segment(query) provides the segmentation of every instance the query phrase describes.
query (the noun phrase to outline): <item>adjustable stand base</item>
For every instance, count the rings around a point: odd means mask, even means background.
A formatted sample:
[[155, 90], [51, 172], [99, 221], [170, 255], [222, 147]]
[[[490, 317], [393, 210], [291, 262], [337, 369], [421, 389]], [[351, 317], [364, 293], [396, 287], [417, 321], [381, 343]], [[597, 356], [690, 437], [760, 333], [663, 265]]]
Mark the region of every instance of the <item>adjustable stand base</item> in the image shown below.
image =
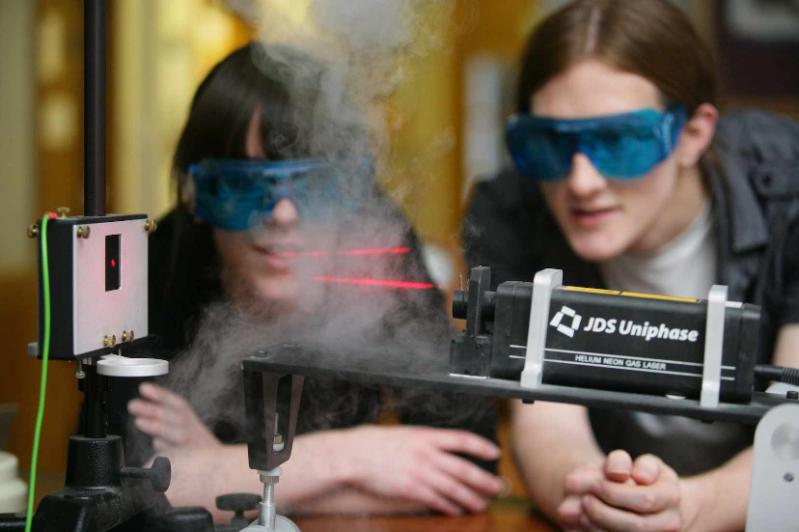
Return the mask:
[[123, 468], [124, 458], [122, 439], [118, 436], [110, 435], [102, 438], [89, 438], [82, 436], [72, 436], [69, 441], [66, 479], [64, 488], [45, 497], [38, 506], [33, 522], [33, 531], [59, 532], [110, 531], [120, 532], [148, 530], [167, 531], [214, 531], [211, 516], [204, 508], [189, 508], [173, 510], [163, 492], [169, 484], [169, 467], [157, 459], [151, 469]]

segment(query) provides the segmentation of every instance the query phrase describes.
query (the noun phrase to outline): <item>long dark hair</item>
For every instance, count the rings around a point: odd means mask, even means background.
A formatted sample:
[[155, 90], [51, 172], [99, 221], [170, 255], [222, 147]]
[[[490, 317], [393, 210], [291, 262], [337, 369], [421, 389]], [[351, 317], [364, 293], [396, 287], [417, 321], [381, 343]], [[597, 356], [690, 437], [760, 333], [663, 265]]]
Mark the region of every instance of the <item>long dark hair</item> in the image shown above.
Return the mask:
[[661, 92], [665, 103], [681, 103], [691, 115], [700, 103], [716, 103], [716, 71], [710, 50], [696, 32], [686, 14], [667, 0], [577, 0], [548, 17], [533, 31], [523, 52], [516, 98], [517, 112], [530, 112], [530, 96], [553, 78], [581, 60], [593, 58], [622, 71], [637, 74], [652, 82]]
[[[318, 98], [321, 72], [319, 65], [307, 56], [287, 47], [267, 46], [259, 43], [251, 43], [230, 54], [213, 68], [199, 86], [193, 99], [188, 118], [178, 143], [172, 166], [179, 192], [185, 184], [182, 180], [189, 165], [206, 158], [246, 158], [245, 148], [248, 125], [256, 110], [260, 115], [260, 139], [267, 159], [274, 160], [307, 157], [311, 154], [313, 116]], [[316, 78], [309, 82], [309, 74]]]
[[234, 51], [213, 67], [197, 89], [173, 158], [172, 173], [179, 200], [176, 206], [161, 222], [161, 228], [151, 240], [151, 252], [159, 261], [150, 263], [150, 321], [153, 332], [161, 337], [166, 349], [177, 350], [186, 346], [191, 339], [201, 310], [207, 304], [222, 297], [218, 257], [209, 227], [192, 216], [191, 191], [186, 175], [189, 166], [206, 158], [245, 158], [246, 137], [249, 124], [256, 110], [260, 115], [260, 138], [267, 160], [312, 157], [315, 144], [312, 135], [319, 96], [322, 71], [319, 63], [299, 51], [283, 46], [266, 46], [260, 43], [251, 43]]

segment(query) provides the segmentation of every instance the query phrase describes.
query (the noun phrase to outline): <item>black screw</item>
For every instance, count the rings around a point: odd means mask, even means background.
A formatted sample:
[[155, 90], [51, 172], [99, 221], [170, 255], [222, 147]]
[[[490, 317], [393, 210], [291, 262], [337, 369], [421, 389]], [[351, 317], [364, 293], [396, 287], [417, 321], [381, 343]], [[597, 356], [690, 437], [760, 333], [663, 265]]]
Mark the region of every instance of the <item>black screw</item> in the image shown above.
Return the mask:
[[786, 482], [791, 482], [794, 480], [794, 476], [792, 473], [788, 472], [786, 473], [785, 473], [783, 477]]

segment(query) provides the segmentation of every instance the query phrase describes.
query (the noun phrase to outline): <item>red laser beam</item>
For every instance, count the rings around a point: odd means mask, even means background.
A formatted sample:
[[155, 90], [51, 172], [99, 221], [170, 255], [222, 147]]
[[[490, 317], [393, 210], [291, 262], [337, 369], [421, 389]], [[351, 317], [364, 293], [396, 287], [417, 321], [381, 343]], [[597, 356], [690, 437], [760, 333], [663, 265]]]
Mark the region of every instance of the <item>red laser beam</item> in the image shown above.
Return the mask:
[[382, 249], [378, 248], [372, 249], [362, 249], [342, 250], [336, 251], [336, 255], [390, 255], [407, 254], [412, 250], [407, 247], [398, 247], [396, 248], [388, 248]]
[[287, 258], [302, 257], [321, 257], [333, 255], [340, 256], [359, 256], [382, 255], [398, 255], [410, 253], [411, 249], [407, 247], [397, 247], [393, 248], [377, 248], [355, 249], [337, 250], [332, 252], [326, 251], [290, 252], [279, 253], [278, 256]]
[[403, 289], [422, 289], [447, 288], [442, 285], [438, 286], [432, 283], [413, 281], [395, 280], [364, 278], [348, 278], [325, 276], [313, 276], [312, 280], [329, 283], [385, 287]]

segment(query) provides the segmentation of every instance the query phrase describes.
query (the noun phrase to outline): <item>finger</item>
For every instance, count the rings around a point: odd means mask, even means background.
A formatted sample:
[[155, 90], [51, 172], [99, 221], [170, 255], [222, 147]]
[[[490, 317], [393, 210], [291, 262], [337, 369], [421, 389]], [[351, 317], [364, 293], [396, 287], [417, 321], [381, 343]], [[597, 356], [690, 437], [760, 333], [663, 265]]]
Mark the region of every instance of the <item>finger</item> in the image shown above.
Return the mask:
[[631, 477], [639, 484], [646, 485], [652, 484], [657, 481], [660, 475], [664, 465], [661, 459], [651, 454], [645, 454], [638, 457], [633, 465]]
[[128, 413], [132, 415], [157, 419], [163, 419], [164, 415], [163, 408], [160, 404], [140, 399], [131, 399], [128, 403], [127, 407]]
[[149, 382], [144, 382], [139, 387], [139, 393], [144, 397], [149, 399], [177, 409], [182, 409], [191, 408], [186, 400], [182, 396], [171, 391], [165, 388]]
[[629, 454], [623, 450], [615, 450], [607, 455], [605, 462], [604, 467], [605, 476], [609, 479], [618, 482], [625, 482], [631, 475], [633, 467], [633, 463]]
[[433, 457], [433, 466], [444, 472], [449, 476], [465, 484], [487, 496], [495, 496], [501, 491], [504, 486], [502, 480], [498, 477], [489, 473], [478, 466], [460, 457], [444, 452], [442, 452]]
[[163, 424], [157, 419], [142, 417], [136, 417], [133, 421], [134, 426], [142, 432], [154, 438], [160, 437], [161, 435]]
[[583, 516], [580, 496], [574, 495], [568, 495], [557, 508], [557, 517], [560, 525], [565, 528], [575, 528], [580, 526], [580, 518]]
[[671, 509], [667, 511], [643, 515], [609, 506], [593, 495], [586, 495], [581, 498], [583, 511], [591, 524], [602, 529], [615, 530], [634, 530], [639, 532], [679, 530], [681, 525], [680, 515], [678, 509]]
[[600, 528], [591, 522], [589, 518], [584, 514], [583, 514], [580, 520], [580, 532], [604, 532], [603, 528]]
[[174, 448], [175, 446], [171, 444], [162, 438], [157, 437], [152, 439], [152, 445], [153, 449], [157, 452], [165, 452], [170, 450]]
[[596, 485], [592, 493], [608, 505], [641, 514], [648, 514], [660, 512], [670, 508], [678, 508], [681, 498], [680, 489], [678, 479], [664, 480], [650, 485], [622, 484], [610, 481], [605, 481]]
[[142, 397], [153, 401], [162, 402], [162, 395], [165, 390], [166, 389], [151, 382], [143, 382], [138, 386], [139, 395]]
[[138, 429], [154, 438], [159, 438], [164, 440], [169, 444], [175, 446], [186, 443], [185, 434], [181, 427], [173, 424], [164, 423], [162, 420], [143, 417], [138, 417], [134, 419], [134, 424]]
[[139, 399], [134, 399], [128, 402], [128, 412], [133, 416], [137, 418], [147, 418], [153, 421], [159, 421], [164, 427], [173, 426], [185, 426], [187, 420], [184, 412], [167, 407], [160, 403], [156, 403]]
[[567, 475], [564, 481], [564, 492], [568, 495], [582, 495], [593, 490], [596, 485], [604, 481], [604, 474], [597, 465], [588, 465], [577, 468]]
[[448, 500], [448, 499], [429, 486], [421, 485], [414, 487], [411, 491], [409, 499], [417, 501], [434, 510], [450, 516], [456, 516], [464, 514], [462, 509]]
[[467, 485], [440, 471], [433, 469], [429, 469], [424, 477], [417, 482], [422, 483], [428, 483], [437, 493], [456, 504], [460, 508], [464, 508], [472, 512], [480, 512], [485, 510], [488, 505], [488, 498], [472, 489]]
[[450, 429], [426, 429], [426, 432], [436, 445], [438, 447], [447, 451], [465, 453], [486, 460], [495, 460], [499, 458], [500, 452], [499, 447], [490, 440], [467, 431]]

